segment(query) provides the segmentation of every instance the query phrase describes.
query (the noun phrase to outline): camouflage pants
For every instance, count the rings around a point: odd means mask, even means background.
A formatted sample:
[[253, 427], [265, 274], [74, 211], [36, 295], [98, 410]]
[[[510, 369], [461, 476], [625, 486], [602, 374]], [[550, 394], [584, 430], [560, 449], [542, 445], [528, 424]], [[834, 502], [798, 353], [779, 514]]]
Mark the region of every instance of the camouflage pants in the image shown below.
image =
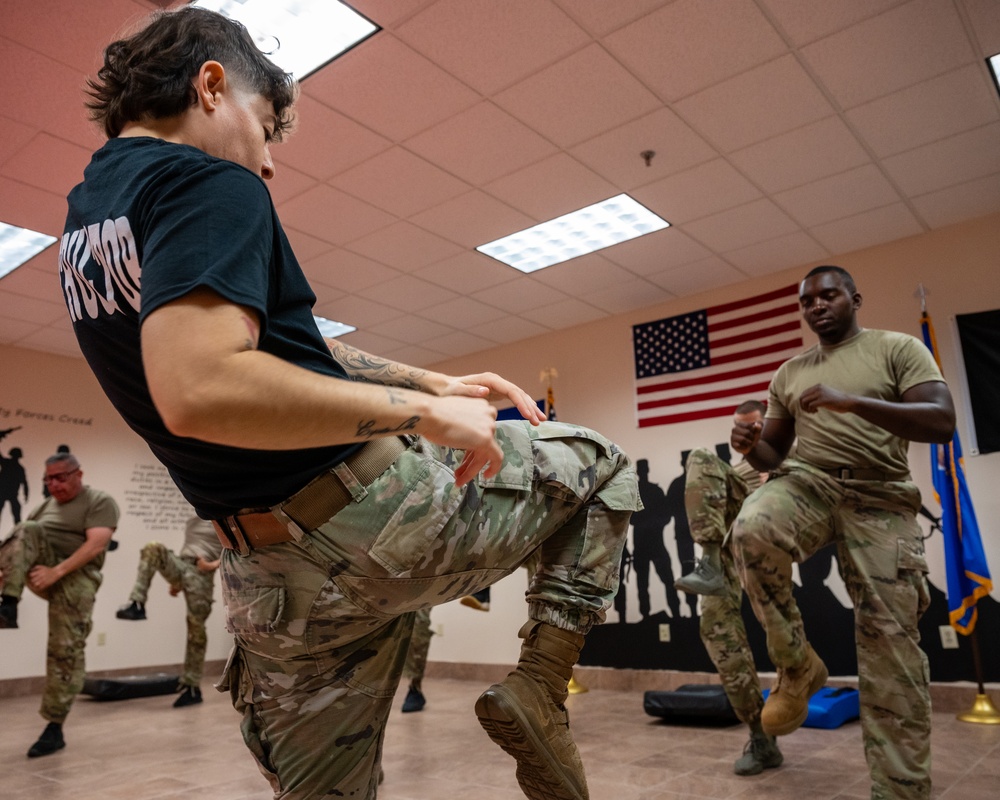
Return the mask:
[[[63, 723], [68, 715], [75, 697], [82, 690], [85, 678], [85, 645], [92, 628], [92, 615], [97, 591], [102, 581], [101, 571], [92, 564], [87, 564], [54, 583], [46, 592], [48, 604], [48, 633], [45, 683], [40, 710], [41, 716], [49, 722]], [[3, 545], [4, 581], [3, 594], [21, 597], [30, 567], [37, 565], [54, 566], [62, 561], [52, 550], [42, 528], [36, 522], [27, 521], [16, 527], [13, 534]]]
[[526, 592], [529, 618], [584, 633], [603, 619], [617, 588], [620, 559], [631, 514], [639, 505], [636, 473], [624, 453], [599, 434], [571, 425], [547, 421], [536, 428], [524, 423], [501, 423], [496, 434], [506, 459], [498, 476], [456, 488], [453, 471], [462, 454], [418, 439], [368, 488], [355, 487], [355, 501], [299, 541], [263, 548], [243, 557], [227, 549], [223, 555], [222, 574], [229, 626], [238, 642], [219, 689], [229, 690], [241, 714], [244, 740], [279, 798], [351, 797], [360, 800], [374, 798], [386, 723], [403, 667], [415, 611], [454, 600], [487, 587], [515, 570], [539, 547], [541, 563]]
[[[720, 550], [726, 593], [720, 596], [702, 596], [702, 612], [699, 624], [701, 639], [718, 671], [727, 696], [739, 719], [754, 729], [759, 725], [763, 700], [761, 688], [741, 613], [743, 593], [731, 551], [728, 546]], [[688, 457], [685, 490], [685, 506], [693, 538], [699, 544], [722, 544], [731, 525], [750, 492], [746, 482], [736, 474], [732, 467], [713, 453], [701, 448], [692, 451]]]
[[430, 609], [420, 609], [414, 613], [414, 623], [412, 635], [407, 651], [403, 672], [403, 677], [419, 685], [425, 673], [431, 639], [433, 635], [430, 624]]
[[734, 550], [753, 609], [766, 630], [770, 657], [779, 668], [796, 665], [804, 656], [806, 640], [800, 614], [792, 595], [791, 562], [802, 561], [831, 541], [836, 542], [842, 575], [854, 605], [863, 739], [872, 780], [872, 800], [926, 800], [930, 795], [930, 711], [928, 659], [919, 646], [918, 620], [929, 604], [923, 546], [915, 515], [920, 506], [919, 490], [909, 482], [839, 481], [798, 462], [790, 462], [747, 500], [733, 527]]
[[201, 572], [194, 562], [178, 556], [161, 543], [151, 542], [144, 546], [141, 552], [136, 582], [128, 599], [143, 604], [147, 603], [148, 592], [153, 575], [158, 572], [172, 586], [179, 587], [185, 597], [186, 609], [187, 637], [183, 673], [179, 681], [180, 686], [199, 686], [203, 671], [207, 644], [206, 621], [212, 608], [214, 587], [214, 572]]

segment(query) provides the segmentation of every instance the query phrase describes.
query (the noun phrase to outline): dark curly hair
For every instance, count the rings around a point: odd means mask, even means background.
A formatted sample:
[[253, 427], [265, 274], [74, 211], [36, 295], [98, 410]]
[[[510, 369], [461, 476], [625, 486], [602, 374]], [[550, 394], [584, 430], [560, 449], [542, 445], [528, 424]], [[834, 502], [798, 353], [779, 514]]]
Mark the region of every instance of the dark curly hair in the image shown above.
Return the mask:
[[96, 77], [87, 81], [88, 107], [91, 119], [100, 124], [109, 138], [116, 138], [127, 123], [148, 119], [165, 119], [182, 113], [197, 102], [193, 81], [205, 61], [216, 60], [244, 86], [272, 103], [277, 123], [274, 137], [278, 140], [291, 124], [291, 109], [297, 95], [297, 85], [292, 75], [275, 66], [258, 48], [242, 23], [208, 10], [189, 6], [176, 11], [156, 12], [147, 26], [132, 36], [113, 42], [105, 49], [104, 62]]

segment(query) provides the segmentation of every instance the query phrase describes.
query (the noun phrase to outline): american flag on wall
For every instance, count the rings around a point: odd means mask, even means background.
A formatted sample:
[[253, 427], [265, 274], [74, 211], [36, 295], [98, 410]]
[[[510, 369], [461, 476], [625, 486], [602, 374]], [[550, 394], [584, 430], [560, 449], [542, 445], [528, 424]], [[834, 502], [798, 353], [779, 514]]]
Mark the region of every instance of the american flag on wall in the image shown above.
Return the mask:
[[765, 399], [770, 378], [779, 365], [802, 350], [803, 343], [797, 284], [737, 301], [633, 326], [638, 428], [730, 415], [741, 401], [748, 399]]

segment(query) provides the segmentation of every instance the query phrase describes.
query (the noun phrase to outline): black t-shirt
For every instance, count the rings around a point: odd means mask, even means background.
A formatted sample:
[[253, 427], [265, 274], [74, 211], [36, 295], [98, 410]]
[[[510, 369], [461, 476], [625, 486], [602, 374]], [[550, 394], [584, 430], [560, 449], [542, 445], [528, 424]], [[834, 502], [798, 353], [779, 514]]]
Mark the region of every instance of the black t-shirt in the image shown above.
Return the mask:
[[165, 465], [183, 494], [203, 518], [219, 518], [243, 509], [274, 505], [299, 489], [321, 471], [341, 461], [356, 445], [277, 451], [234, 448], [169, 434], [151, 400], [142, 364], [139, 331], [144, 318], [159, 307], [204, 286], [232, 302], [256, 310], [261, 324], [258, 349], [317, 373], [347, 380], [344, 369], [333, 359], [311, 315], [315, 298], [292, 252], [263, 181], [247, 169], [190, 147], [151, 138], [112, 139], [94, 155], [81, 183], [71, 191], [59, 267], [61, 286], [82, 352], [113, 405]]

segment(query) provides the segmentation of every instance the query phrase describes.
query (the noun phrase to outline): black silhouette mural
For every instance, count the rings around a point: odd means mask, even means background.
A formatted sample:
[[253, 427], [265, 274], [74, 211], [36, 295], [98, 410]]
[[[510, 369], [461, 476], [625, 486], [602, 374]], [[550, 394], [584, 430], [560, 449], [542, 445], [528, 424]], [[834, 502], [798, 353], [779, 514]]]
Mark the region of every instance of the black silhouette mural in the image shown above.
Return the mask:
[[[655, 468], [648, 458], [636, 461], [641, 499], [647, 509], [633, 516], [632, 570], [623, 562], [622, 583], [614, 604], [619, 623], [596, 626], [589, 634], [579, 662], [585, 666], [715, 672], [698, 634], [697, 595], [688, 598], [693, 616], [680, 616], [680, 600], [673, 581], [689, 567], [683, 562], [695, 560], [693, 544], [686, 550], [690, 535], [683, 503], [684, 474], [672, 481], [666, 493], [648, 478]], [[854, 615], [841, 580], [835, 545], [829, 545], [798, 566], [800, 584], [793, 589], [811, 642], [834, 676], [857, 676], [857, 662], [854, 641]], [[921, 645], [929, 657], [932, 681], [976, 680], [969, 637], [958, 635], [959, 648], [945, 649], [938, 628], [949, 624], [946, 592], [930, 583], [931, 605], [920, 621]], [[985, 682], [1000, 681], [1000, 604], [989, 596], [979, 601], [977, 632]], [[762, 672], [773, 672], [762, 630], [744, 596], [742, 614], [756, 666]], [[664, 530], [672, 520], [680, 564], [674, 564], [664, 543]], [[650, 578], [651, 565], [666, 593], [667, 609], [654, 611], [657, 587]], [[626, 597], [631, 586], [638, 590], [640, 614], [627, 617]], [[932, 526], [927, 543], [928, 549], [941, 549], [940, 536]], [[719, 457], [730, 454], [726, 445], [715, 445]]]
[[[671, 482], [666, 495], [667, 522], [673, 520], [677, 555], [681, 574], [688, 572], [693, 568], [695, 561], [695, 544], [691, 534], [684, 500], [686, 479], [686, 467], [690, 450], [684, 450], [681, 455], [681, 474]], [[685, 593], [692, 618], [697, 616], [698, 595]]]
[[[7, 458], [0, 454], [0, 532], [6, 529], [3, 525], [3, 512], [5, 507], [9, 505], [14, 524], [21, 522], [21, 496], [23, 492], [23, 502], [28, 503], [29, 495], [29, 488], [25, 470], [20, 460], [23, 456], [22, 449], [15, 447], [10, 449]], [[0, 439], [11, 431], [0, 432]]]

